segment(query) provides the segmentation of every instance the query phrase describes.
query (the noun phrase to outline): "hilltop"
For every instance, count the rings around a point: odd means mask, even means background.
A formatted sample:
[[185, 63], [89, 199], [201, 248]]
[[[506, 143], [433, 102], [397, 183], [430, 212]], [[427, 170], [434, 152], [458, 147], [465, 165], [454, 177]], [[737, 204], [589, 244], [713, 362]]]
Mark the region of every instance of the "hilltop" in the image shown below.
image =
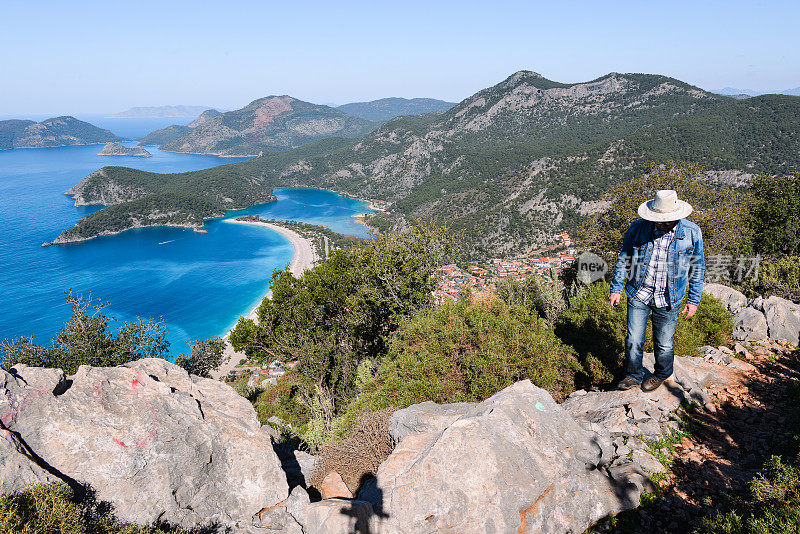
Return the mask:
[[[534, 72], [520, 71], [493, 87], [482, 90], [444, 113], [401, 117], [390, 120], [359, 140], [324, 140], [282, 153], [266, 152], [260, 157], [239, 164], [193, 172], [199, 185], [208, 179], [222, 185], [231, 175], [256, 177], [264, 187], [313, 186], [389, 202], [389, 209], [368, 221], [379, 229], [402, 228], [411, 217], [436, 216], [448, 218], [455, 231], [464, 231], [465, 252], [474, 258], [523, 252], [553, 243], [557, 233], [574, 228], [579, 219], [603, 206], [603, 194], [612, 186], [644, 173], [650, 161], [686, 160], [704, 163], [718, 177], [735, 184], [758, 172], [787, 173], [800, 168], [800, 97], [769, 95], [740, 100], [714, 94], [672, 78], [660, 75], [611, 73], [590, 82], [569, 84], [551, 81]], [[126, 170], [124, 179], [131, 185], [146, 186], [154, 179], [139, 171]], [[222, 123], [231, 114], [221, 114], [180, 139], [191, 139], [200, 130]], [[104, 179], [115, 180], [121, 171], [104, 168]], [[102, 226], [102, 211], [92, 214]]]
[[402, 115], [416, 115], [446, 111], [457, 104], [430, 98], [417, 98], [409, 99], [393, 97], [364, 102], [358, 102], [341, 105], [335, 108], [349, 115], [372, 121], [381, 122], [389, 120]]
[[268, 150], [288, 150], [327, 137], [357, 138], [375, 128], [375, 123], [347, 115], [331, 107], [313, 104], [285, 96], [270, 96], [256, 100], [241, 109], [212, 116], [207, 116], [184, 135], [163, 145], [162, 149], [171, 151], [232, 156], [252, 156]]
[[87, 122], [81, 121], [71, 116], [62, 116], [45, 120], [39, 123], [27, 120], [10, 120], [0, 121], [0, 150], [16, 148], [36, 148], [96, 144], [118, 141], [124, 141], [128, 139], [117, 136], [108, 130], [99, 128]]
[[139, 146], [161, 146], [175, 140], [188, 133], [197, 126], [204, 123], [208, 120], [221, 114], [222, 113], [214, 109], [208, 109], [203, 112], [187, 125], [173, 125], [154, 131], [139, 139]]

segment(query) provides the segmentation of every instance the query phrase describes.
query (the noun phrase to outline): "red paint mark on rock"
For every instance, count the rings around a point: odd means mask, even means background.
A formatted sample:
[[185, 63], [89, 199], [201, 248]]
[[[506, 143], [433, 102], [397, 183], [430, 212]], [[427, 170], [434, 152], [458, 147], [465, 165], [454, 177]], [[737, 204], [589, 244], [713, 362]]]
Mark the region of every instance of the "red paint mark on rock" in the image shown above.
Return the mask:
[[136, 393], [137, 397], [141, 399], [147, 406], [151, 414], [151, 426], [150, 431], [147, 436], [140, 440], [129, 442], [124, 441], [116, 436], [112, 438], [113, 442], [123, 448], [137, 448], [147, 446], [157, 434], [157, 429], [158, 419], [156, 411], [152, 404], [144, 398], [139, 390], [145, 374], [141, 371], [137, 371], [134, 378], [131, 381], [131, 387]]

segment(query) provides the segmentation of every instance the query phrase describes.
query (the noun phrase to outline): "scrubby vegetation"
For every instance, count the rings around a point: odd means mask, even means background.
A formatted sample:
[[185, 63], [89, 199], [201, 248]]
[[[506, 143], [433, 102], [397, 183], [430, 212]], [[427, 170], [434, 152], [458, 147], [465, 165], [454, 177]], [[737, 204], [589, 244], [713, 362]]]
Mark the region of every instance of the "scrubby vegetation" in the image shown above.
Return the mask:
[[72, 306], [72, 315], [51, 341], [50, 346], [41, 346], [34, 343], [33, 337], [20, 337], [0, 343], [0, 367], [7, 370], [17, 363], [32, 366], [61, 368], [66, 374], [74, 374], [80, 365], [113, 366], [146, 357], [165, 357], [170, 346], [163, 325], [160, 321], [140, 319], [136, 322], [126, 322], [116, 330], [111, 326], [117, 321], [101, 312], [109, 303], [93, 302], [91, 295], [85, 298], [68, 291], [64, 297]]
[[35, 485], [22, 492], [12, 495], [0, 494], [0, 534], [156, 534], [170, 532], [178, 534], [178, 530], [155, 527], [142, 527], [118, 522], [111, 512], [90, 499], [78, 499], [73, 491], [64, 483]]

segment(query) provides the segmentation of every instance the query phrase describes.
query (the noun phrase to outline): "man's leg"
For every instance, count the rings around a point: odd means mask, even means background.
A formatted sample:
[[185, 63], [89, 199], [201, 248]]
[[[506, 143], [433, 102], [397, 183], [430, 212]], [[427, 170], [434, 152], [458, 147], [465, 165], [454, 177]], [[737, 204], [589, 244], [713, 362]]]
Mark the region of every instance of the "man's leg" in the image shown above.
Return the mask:
[[654, 370], [654, 377], [661, 381], [665, 380], [671, 376], [673, 372], [674, 354], [674, 339], [679, 313], [680, 305], [670, 308], [652, 308], [653, 337], [655, 359]]
[[626, 378], [631, 378], [637, 383], [641, 383], [644, 376], [644, 370], [642, 365], [643, 351], [645, 341], [647, 325], [650, 313], [650, 307], [634, 297], [629, 297], [627, 308], [627, 335], [625, 341], [625, 350], [626, 360], [625, 364]]

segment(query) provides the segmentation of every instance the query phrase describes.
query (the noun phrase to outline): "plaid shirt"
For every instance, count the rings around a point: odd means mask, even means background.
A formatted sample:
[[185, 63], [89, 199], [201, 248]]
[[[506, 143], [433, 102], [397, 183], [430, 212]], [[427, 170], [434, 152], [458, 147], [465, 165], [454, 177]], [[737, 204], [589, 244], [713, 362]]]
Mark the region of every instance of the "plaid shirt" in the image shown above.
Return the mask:
[[669, 303], [667, 297], [668, 271], [669, 267], [668, 254], [669, 249], [675, 237], [674, 228], [668, 232], [665, 233], [655, 228], [654, 248], [644, 278], [640, 287], [636, 294], [636, 298], [645, 303], [649, 303], [651, 299], [654, 299], [654, 303], [657, 308], [662, 308], [667, 307]]

